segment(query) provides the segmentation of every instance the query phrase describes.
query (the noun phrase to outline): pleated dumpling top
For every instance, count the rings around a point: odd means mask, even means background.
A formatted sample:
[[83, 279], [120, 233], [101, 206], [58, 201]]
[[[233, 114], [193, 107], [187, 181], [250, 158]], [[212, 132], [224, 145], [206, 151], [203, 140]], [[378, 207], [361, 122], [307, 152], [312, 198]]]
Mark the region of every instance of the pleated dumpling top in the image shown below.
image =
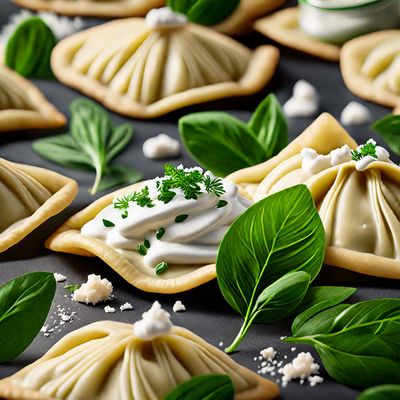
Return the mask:
[[150, 310], [142, 315], [144, 319], [133, 324], [105, 321], [97, 322], [77, 330], [64, 337], [40, 359], [14, 375], [0, 382], [0, 397], [8, 399], [109, 400], [161, 400], [178, 385], [196, 376], [211, 374], [227, 374], [232, 379], [235, 389], [235, 400], [266, 400], [274, 398], [280, 393], [276, 385], [234, 362], [229, 356], [186, 329], [173, 326], [169, 319], [169, 314], [162, 309], [159, 303], [155, 302]]
[[311, 192], [325, 227], [327, 244], [326, 263], [370, 275], [396, 279], [400, 279], [400, 167], [391, 161], [388, 152], [371, 140], [359, 147], [353, 140], [330, 115], [325, 114], [320, 117], [301, 135], [277, 156], [263, 164], [237, 172], [228, 177], [248, 190], [256, 201], [278, 191], [297, 184], [306, 184]]
[[97, 99], [111, 109], [126, 115], [145, 118], [155, 117], [185, 106], [223, 97], [242, 95], [253, 93], [261, 89], [270, 79], [275, 69], [279, 57], [278, 50], [270, 46], [263, 46], [254, 52], [232, 39], [205, 27], [189, 23], [184, 15], [174, 13], [168, 8], [152, 10], [145, 19], [135, 18], [113, 21], [74, 35], [62, 41], [54, 50], [52, 60], [52, 67], [58, 79]]

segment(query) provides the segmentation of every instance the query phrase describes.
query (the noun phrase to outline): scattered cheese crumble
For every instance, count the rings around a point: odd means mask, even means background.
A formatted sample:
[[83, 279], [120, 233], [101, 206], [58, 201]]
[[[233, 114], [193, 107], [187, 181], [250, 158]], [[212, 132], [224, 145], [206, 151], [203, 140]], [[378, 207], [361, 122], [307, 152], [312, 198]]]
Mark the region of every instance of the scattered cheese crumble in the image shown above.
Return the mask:
[[60, 283], [61, 282], [65, 282], [67, 279], [68, 278], [64, 275], [56, 272], [54, 273], [54, 277], [56, 281], [56, 282]]
[[177, 300], [173, 306], [173, 312], [175, 313], [179, 312], [183, 312], [186, 311], [186, 307], [185, 306], [179, 299], [178, 302]]
[[175, 27], [185, 25], [188, 21], [187, 17], [183, 14], [178, 13], [174, 12], [171, 8], [167, 7], [164, 7], [156, 9], [156, 8], [149, 11], [145, 18], [146, 23], [148, 27], [152, 28]]
[[284, 104], [283, 109], [284, 113], [289, 117], [309, 117], [315, 115], [319, 108], [319, 96], [315, 88], [311, 84], [304, 80], [300, 80], [293, 86], [293, 94], [291, 98]]
[[111, 282], [104, 278], [102, 279], [100, 275], [90, 274], [92, 275], [88, 275], [88, 281], [82, 284], [80, 288], [74, 291], [73, 296], [73, 300], [87, 304], [91, 303], [94, 305], [102, 301], [110, 300], [113, 289]]
[[132, 304], [128, 302], [124, 303], [124, 304], [120, 306], [120, 311], [132, 310], [133, 308]]
[[269, 347], [265, 349], [260, 351], [260, 353], [265, 360], [267, 360], [272, 361], [275, 357], [277, 352], [275, 351], [273, 347]]
[[358, 125], [365, 124], [371, 121], [372, 116], [368, 108], [362, 104], [355, 101], [351, 101], [343, 110], [341, 114], [340, 119], [341, 123], [345, 125]]
[[179, 141], [165, 134], [159, 134], [159, 135], [148, 139], [144, 142], [142, 147], [144, 155], [149, 159], [170, 158], [175, 157], [180, 155], [181, 151], [180, 145]]
[[107, 305], [107, 306], [104, 307], [105, 314], [106, 313], [115, 313], [116, 311], [116, 309], [112, 307]]

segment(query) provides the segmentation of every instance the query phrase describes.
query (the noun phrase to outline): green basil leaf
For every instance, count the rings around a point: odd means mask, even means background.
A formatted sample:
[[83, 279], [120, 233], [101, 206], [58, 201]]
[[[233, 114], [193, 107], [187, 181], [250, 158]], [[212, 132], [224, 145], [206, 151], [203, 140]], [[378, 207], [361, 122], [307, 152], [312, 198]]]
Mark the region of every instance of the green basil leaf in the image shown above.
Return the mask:
[[18, 277], [0, 286], [0, 363], [6, 362], [15, 358], [26, 349], [37, 335], [42, 327], [45, 321], [52, 303], [56, 288], [56, 283], [53, 273], [37, 272], [33, 272]]
[[235, 11], [241, 0], [231, 0], [227, 1], [217, 0], [168, 0], [167, 4], [172, 10], [186, 15], [191, 22], [206, 25], [214, 25], [224, 20], [228, 17]]
[[237, 170], [263, 162], [266, 158], [265, 152], [254, 133], [248, 128], [246, 124], [235, 118], [227, 114], [220, 112], [203, 112], [187, 115], [179, 120], [179, 128], [182, 141], [193, 158], [196, 162], [216, 175], [223, 177]]
[[212, 374], [208, 375], [194, 377], [190, 380], [183, 383], [176, 388], [165, 397], [165, 400], [233, 400], [234, 396], [234, 387], [232, 381], [228, 375], [219, 375]]
[[272, 195], [256, 203], [243, 213], [232, 225], [226, 234], [220, 245], [216, 263], [218, 284], [225, 299], [231, 306], [244, 317], [244, 323], [242, 329], [234, 343], [227, 351], [233, 351], [244, 337], [254, 319], [256, 300], [267, 287], [289, 272], [294, 271], [303, 271], [309, 273], [311, 282], [319, 272], [323, 261], [325, 249], [325, 235], [323, 226], [309, 191], [305, 185], [298, 185]]
[[79, 289], [81, 285], [79, 284], [72, 284], [64, 286], [64, 290], [65, 289], [71, 293], [72, 294], [77, 290]]
[[325, 310], [342, 302], [352, 295], [358, 289], [347, 287], [340, 287], [322, 286], [320, 287], [311, 287], [307, 293], [300, 307], [295, 312], [300, 314], [295, 319], [292, 324], [292, 334], [295, 335], [302, 325], [313, 316], [321, 311]]
[[380, 135], [384, 141], [394, 153], [400, 156], [400, 115], [389, 115], [376, 121], [371, 127], [374, 131], [380, 134]]
[[57, 42], [53, 32], [40, 17], [30, 17], [17, 26], [7, 43], [5, 51], [5, 64], [9, 67], [23, 76], [33, 78], [42, 78], [49, 79], [54, 77], [50, 66], [50, 58], [52, 50]]
[[101, 191], [120, 186], [123, 186], [135, 183], [139, 181], [143, 178], [143, 174], [139, 171], [128, 167], [123, 165], [115, 164], [109, 167], [105, 175], [103, 175], [98, 187], [98, 190]]
[[357, 398], [357, 400], [396, 400], [400, 399], [400, 385], [392, 385], [382, 385], [373, 387], [366, 390], [360, 394]]
[[113, 160], [115, 156], [119, 154], [129, 143], [133, 137], [133, 129], [132, 125], [125, 124], [114, 128], [113, 133], [107, 143], [106, 154], [106, 159], [107, 163]]
[[269, 159], [278, 153], [288, 145], [288, 124], [279, 102], [274, 94], [270, 94], [257, 108], [248, 124], [249, 128], [257, 135], [259, 141], [264, 147], [266, 156], [265, 159]]

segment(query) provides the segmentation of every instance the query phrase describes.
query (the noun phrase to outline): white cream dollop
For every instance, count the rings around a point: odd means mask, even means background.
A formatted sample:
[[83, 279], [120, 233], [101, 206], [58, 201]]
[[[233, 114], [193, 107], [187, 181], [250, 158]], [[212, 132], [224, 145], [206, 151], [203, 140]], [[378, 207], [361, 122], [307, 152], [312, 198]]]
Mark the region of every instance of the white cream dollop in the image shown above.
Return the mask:
[[179, 141], [165, 134], [158, 134], [160, 135], [147, 139], [144, 143], [142, 149], [144, 154], [147, 158], [154, 159], [164, 158], [171, 157], [175, 157], [179, 155], [181, 151]]
[[172, 28], [182, 26], [188, 23], [187, 17], [183, 14], [178, 13], [174, 12], [171, 8], [167, 7], [161, 7], [163, 8], [153, 9], [149, 11], [145, 18], [146, 24], [151, 28]]
[[[233, 221], [247, 209], [252, 203], [238, 193], [238, 187], [233, 183], [224, 179], [220, 180], [225, 191], [219, 198], [214, 194], [204, 191], [195, 199], [187, 200], [180, 189], [174, 189], [176, 196], [166, 204], [158, 199], [157, 182], [162, 182], [164, 178], [157, 178], [151, 181], [146, 182], [149, 189], [149, 195], [155, 207], [142, 207], [132, 202], [127, 209], [127, 218], [122, 218], [120, 210], [111, 205], [105, 208], [92, 220], [86, 223], [80, 230], [83, 235], [96, 238], [104, 241], [111, 247], [121, 252], [128, 251], [138, 251], [138, 246], [144, 243], [145, 237], [149, 246], [144, 257], [145, 264], [153, 268], [163, 261], [168, 264], [181, 265], [206, 264], [215, 262], [219, 244]], [[115, 226], [109, 227], [104, 226], [103, 219], [112, 222]], [[157, 233], [162, 227], [166, 232], [160, 237]], [[179, 215], [187, 217], [181, 222], [176, 222]], [[189, 171], [192, 169], [183, 169]]]
[[300, 152], [303, 158], [302, 163], [302, 168], [304, 172], [308, 175], [314, 175], [330, 167], [331, 167], [331, 159], [330, 155], [326, 155], [318, 154], [316, 150], [309, 148], [305, 148]]
[[358, 125], [365, 124], [371, 121], [372, 117], [371, 113], [367, 107], [360, 103], [355, 101], [350, 101], [347, 105], [343, 110], [341, 114], [340, 120], [342, 124], [347, 125]]
[[94, 305], [102, 301], [110, 300], [113, 290], [113, 285], [105, 278], [102, 279], [100, 275], [90, 274], [88, 278], [87, 282], [82, 284], [78, 289], [74, 291], [73, 296], [73, 300], [84, 303], [88, 304], [90, 303]]
[[147, 340], [151, 340], [156, 337], [165, 335], [169, 334], [173, 326], [170, 318], [170, 314], [164, 310], [162, 308], [159, 302], [155, 301], [150, 309], [142, 314], [142, 320], [137, 321], [133, 326], [133, 331], [136, 336], [142, 339]]
[[308, 82], [304, 80], [300, 80], [293, 86], [293, 94], [291, 98], [284, 104], [283, 109], [285, 114], [289, 117], [307, 117], [312, 116], [316, 114], [319, 108], [319, 96], [315, 88]]
[[341, 147], [331, 151], [330, 153], [331, 161], [331, 165], [334, 166], [351, 161], [352, 160], [351, 151], [350, 147], [347, 145], [345, 145]]

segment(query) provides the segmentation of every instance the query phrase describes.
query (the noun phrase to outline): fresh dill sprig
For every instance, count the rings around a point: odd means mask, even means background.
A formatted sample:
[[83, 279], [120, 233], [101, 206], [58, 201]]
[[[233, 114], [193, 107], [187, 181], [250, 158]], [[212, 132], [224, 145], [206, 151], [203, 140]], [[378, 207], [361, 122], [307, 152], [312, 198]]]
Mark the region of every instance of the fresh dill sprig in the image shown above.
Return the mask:
[[359, 146], [357, 150], [352, 150], [351, 152], [352, 160], [357, 161], [361, 160], [365, 157], [370, 156], [376, 159], [378, 158], [376, 150], [376, 143], [373, 139], [369, 139], [366, 143], [360, 146]]
[[210, 177], [212, 176], [207, 175], [208, 176], [204, 176], [204, 181], [203, 181], [205, 188], [205, 189], [209, 194], [213, 194], [218, 197], [225, 193], [225, 192], [221, 179], [216, 177], [214, 178]]
[[149, 190], [148, 186], [144, 186], [140, 191], [133, 192], [117, 198], [114, 202], [114, 207], [123, 211], [124, 219], [127, 216], [126, 211], [130, 204], [131, 203], [135, 203], [140, 206], [150, 208], [155, 206], [151, 199], [149, 194]]

